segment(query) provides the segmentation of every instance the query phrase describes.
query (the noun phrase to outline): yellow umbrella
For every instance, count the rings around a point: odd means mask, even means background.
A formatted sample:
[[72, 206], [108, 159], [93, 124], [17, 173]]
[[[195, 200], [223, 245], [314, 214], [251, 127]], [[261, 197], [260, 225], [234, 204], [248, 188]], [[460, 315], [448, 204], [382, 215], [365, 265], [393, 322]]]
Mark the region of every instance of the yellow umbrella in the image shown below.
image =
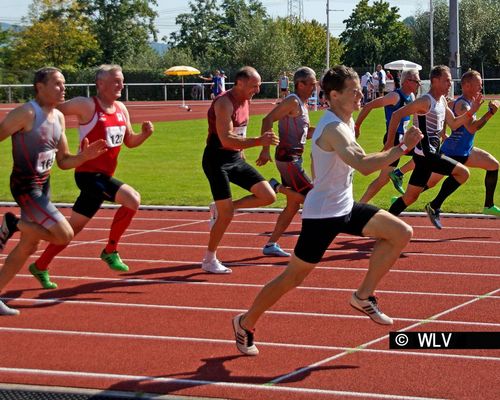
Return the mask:
[[187, 66], [174, 66], [164, 71], [165, 76], [166, 75], [175, 76], [181, 76], [182, 88], [182, 103], [181, 107], [185, 108], [189, 108], [185, 105], [184, 94], [184, 85], [183, 78], [184, 76], [195, 75], [199, 75], [201, 72], [197, 69], [193, 67]]

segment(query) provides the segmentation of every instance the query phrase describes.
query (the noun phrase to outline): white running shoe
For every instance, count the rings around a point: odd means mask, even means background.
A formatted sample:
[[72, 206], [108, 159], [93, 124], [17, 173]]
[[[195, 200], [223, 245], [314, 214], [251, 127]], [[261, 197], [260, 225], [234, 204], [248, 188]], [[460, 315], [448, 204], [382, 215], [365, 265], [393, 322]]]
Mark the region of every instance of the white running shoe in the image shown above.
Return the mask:
[[235, 335], [236, 344], [237, 348], [241, 353], [252, 356], [255, 356], [259, 354], [259, 350], [258, 349], [253, 342], [254, 340], [254, 331], [248, 331], [241, 326], [240, 321], [243, 314], [239, 314], [233, 318], [232, 322], [233, 326], [233, 330]]
[[229, 274], [233, 271], [229, 268], [228, 268], [221, 264], [219, 260], [215, 259], [208, 261], [203, 260], [202, 263], [202, 269], [207, 272], [217, 274]]
[[366, 314], [375, 322], [384, 325], [393, 325], [393, 320], [382, 312], [378, 307], [377, 298], [374, 296], [370, 296], [365, 300], [359, 299], [355, 291], [352, 296], [350, 301], [350, 305], [354, 308]]
[[0, 302], [0, 315], [8, 315], [12, 316], [19, 315], [20, 313], [20, 311], [9, 307], [1, 301]]
[[211, 202], [213, 203], [210, 203], [209, 208], [210, 213], [209, 226], [210, 230], [211, 230], [215, 223], [218, 216], [217, 209], [215, 202]]

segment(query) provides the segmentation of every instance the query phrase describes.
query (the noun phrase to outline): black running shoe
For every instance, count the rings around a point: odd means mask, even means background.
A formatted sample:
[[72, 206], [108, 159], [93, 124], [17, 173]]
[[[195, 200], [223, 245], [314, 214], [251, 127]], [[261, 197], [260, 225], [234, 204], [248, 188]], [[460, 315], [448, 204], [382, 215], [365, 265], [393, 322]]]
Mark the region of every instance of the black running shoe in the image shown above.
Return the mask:
[[431, 222], [437, 229], [441, 230], [442, 228], [442, 224], [440, 220], [440, 214], [441, 210], [439, 209], [435, 209], [435, 210], [431, 207], [430, 203], [425, 204], [425, 209], [429, 218]]

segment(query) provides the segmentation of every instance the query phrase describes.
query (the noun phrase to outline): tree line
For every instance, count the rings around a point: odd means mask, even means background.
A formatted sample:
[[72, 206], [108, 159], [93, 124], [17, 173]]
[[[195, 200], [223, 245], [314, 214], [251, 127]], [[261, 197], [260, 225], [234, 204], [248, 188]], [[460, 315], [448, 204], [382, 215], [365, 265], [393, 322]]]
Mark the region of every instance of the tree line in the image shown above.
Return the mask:
[[[144, 80], [165, 81], [172, 79], [163, 75], [164, 70], [174, 65], [191, 65], [207, 73], [216, 69], [224, 69], [229, 77], [242, 65], [252, 65], [260, 72], [264, 80], [274, 80], [284, 71], [290, 72], [302, 65], [310, 66], [320, 74], [326, 65], [326, 25], [316, 21], [301, 21], [291, 18], [271, 18], [260, 0], [189, 0], [189, 11], [176, 16], [177, 31], [162, 39], [169, 47], [163, 55], [156, 52], [148, 43], [158, 40], [158, 31], [155, 24], [157, 0], [33, 0], [20, 30], [0, 30], [0, 83], [30, 83], [33, 70], [46, 65], [57, 66], [72, 77], [71, 82], [90, 82], [92, 68], [103, 63], [117, 63], [124, 67], [125, 73], [134, 71], [138, 82], [142, 80], [137, 72], [142, 71]], [[420, 11], [403, 21], [399, 14], [399, 9], [382, 0], [377, 0], [370, 5], [368, 0], [360, 0], [347, 20], [343, 21], [346, 27], [339, 37], [330, 37], [330, 65], [341, 63], [355, 67], [360, 72], [373, 69], [374, 65], [400, 59], [409, 59], [424, 66], [424, 78], [430, 67], [429, 11]], [[459, 4], [460, 30], [460, 45], [462, 69], [486, 69], [499, 77], [500, 53], [500, 0], [461, 0]], [[434, 64], [448, 64], [448, 0], [434, 0]]]

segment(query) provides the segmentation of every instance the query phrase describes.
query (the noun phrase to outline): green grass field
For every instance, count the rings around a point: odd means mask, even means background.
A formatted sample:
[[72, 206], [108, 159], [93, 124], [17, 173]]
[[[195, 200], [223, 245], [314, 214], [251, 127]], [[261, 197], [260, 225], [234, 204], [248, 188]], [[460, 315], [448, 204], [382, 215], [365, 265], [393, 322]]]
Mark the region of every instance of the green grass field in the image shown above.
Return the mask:
[[[116, 177], [136, 188], [141, 194], [143, 204], [169, 205], [189, 205], [206, 206], [211, 200], [210, 190], [201, 166], [201, 160], [207, 132], [207, 121], [201, 120], [155, 123], [155, 134], [141, 146], [135, 149], [123, 148], [120, 157]], [[482, 211], [484, 199], [484, 170], [473, 169], [468, 182], [460, 188], [444, 203], [443, 212], [477, 213]], [[361, 136], [359, 142], [367, 152], [377, 151], [381, 149], [381, 142], [385, 129], [383, 110], [374, 110], [363, 123]], [[73, 203], [78, 193], [71, 171], [62, 171], [54, 166], [51, 180], [53, 201]], [[500, 147], [496, 136], [500, 129], [500, 117], [495, 115], [477, 135], [475, 142], [476, 146], [485, 149], [498, 158], [500, 154]], [[5, 140], [0, 146], [0, 201], [13, 201], [9, 188], [9, 178], [12, 162], [10, 146], [10, 140]], [[377, 175], [363, 176], [356, 172], [354, 183], [355, 198], [359, 199], [367, 186]], [[383, 208], [388, 208], [391, 196], [398, 194], [389, 183], [374, 199], [374, 203]], [[422, 194], [420, 198], [408, 211], [422, 211], [424, 204], [434, 197], [439, 187]], [[257, 136], [260, 128], [262, 116], [252, 116], [249, 126], [248, 136]], [[267, 178], [280, 178], [273, 163], [258, 169]], [[77, 129], [68, 129], [67, 134], [71, 150], [77, 150]], [[261, 148], [246, 149], [247, 160], [253, 165]], [[324, 111], [310, 112], [312, 124], [316, 123]], [[235, 198], [247, 193], [237, 187], [233, 187], [233, 194]], [[284, 205], [284, 196], [279, 196], [278, 200], [272, 207], [280, 207]], [[309, 169], [309, 150], [304, 157], [307, 171]], [[484, 106], [477, 115], [482, 116], [486, 110]]]

